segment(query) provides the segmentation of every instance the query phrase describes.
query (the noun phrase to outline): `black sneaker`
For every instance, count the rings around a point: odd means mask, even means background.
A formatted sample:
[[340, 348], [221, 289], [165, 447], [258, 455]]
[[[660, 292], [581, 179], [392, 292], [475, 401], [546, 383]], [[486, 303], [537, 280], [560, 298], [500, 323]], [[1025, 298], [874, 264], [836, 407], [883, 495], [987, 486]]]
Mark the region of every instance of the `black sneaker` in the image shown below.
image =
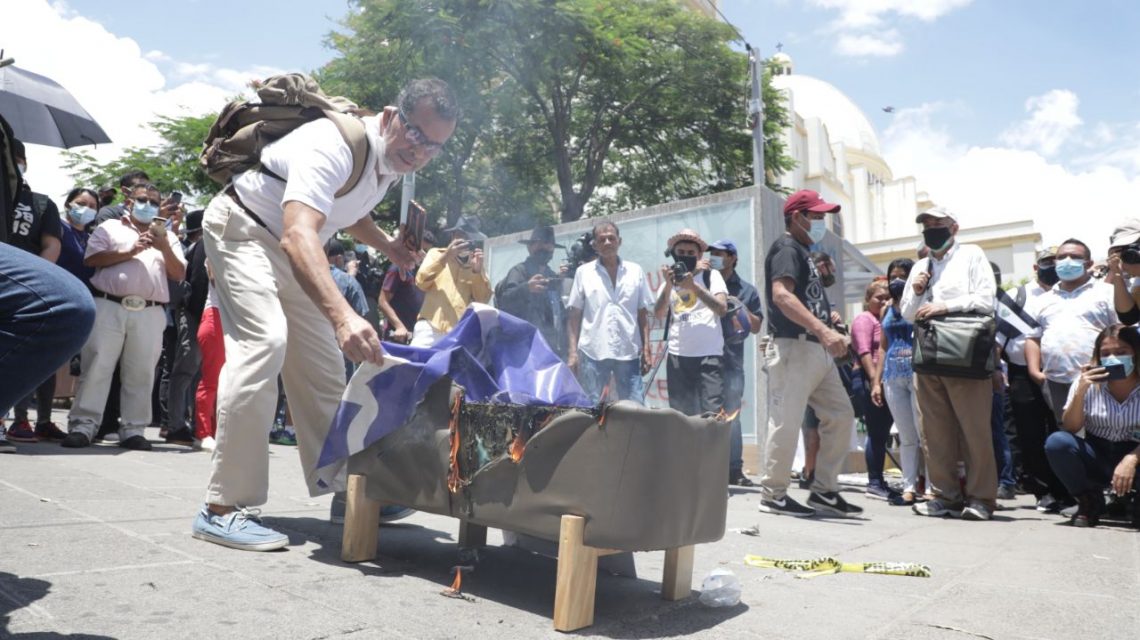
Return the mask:
[[811, 492], [808, 499], [808, 506], [830, 515], [841, 517], [854, 517], [862, 515], [863, 508], [849, 504], [837, 491], [824, 493], [818, 492]]
[[778, 500], [762, 500], [759, 507], [760, 512], [778, 515], [785, 515], [795, 517], [809, 517], [815, 515], [815, 510], [800, 504], [789, 496], [785, 496]]
[[10, 441], [6, 439], [5, 435], [0, 431], [0, 453], [16, 453], [16, 447]]
[[164, 439], [167, 444], [181, 445], [190, 447], [194, 446], [195, 440], [193, 434], [189, 428], [184, 427], [177, 429], [169, 430]]
[[90, 446], [91, 443], [89, 439], [85, 434], [78, 432], [73, 432], [68, 434], [60, 443], [62, 447], [69, 448], [84, 448]]
[[143, 435], [134, 435], [120, 442], [119, 447], [126, 449], [142, 451], [148, 451], [152, 450], [152, 445]]
[[749, 478], [745, 475], [741, 474], [729, 480], [730, 485], [745, 487], [754, 487], [755, 483]]

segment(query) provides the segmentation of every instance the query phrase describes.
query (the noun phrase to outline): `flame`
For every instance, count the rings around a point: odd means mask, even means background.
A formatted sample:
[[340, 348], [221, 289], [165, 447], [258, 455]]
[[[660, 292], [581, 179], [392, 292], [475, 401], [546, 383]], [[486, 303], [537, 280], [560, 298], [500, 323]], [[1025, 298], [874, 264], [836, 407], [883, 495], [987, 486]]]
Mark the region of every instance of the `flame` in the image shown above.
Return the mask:
[[522, 432], [518, 433], [509, 446], [508, 451], [511, 460], [516, 463], [520, 461], [523, 455], [526, 445], [526, 443], [522, 436]]
[[603, 388], [600, 395], [600, 402], [605, 403], [609, 396], [610, 386], [612, 379], [611, 381], [607, 381], [606, 385]]
[[458, 594], [461, 590], [462, 579], [462, 571], [461, 567], [455, 567], [455, 577], [450, 587], [450, 590]]
[[731, 413], [727, 413], [723, 407], [713, 416], [718, 420], [725, 422], [730, 422], [736, 418], [740, 413], [740, 409], [737, 410]]
[[609, 405], [604, 405], [601, 410], [600, 416], [598, 421], [599, 427], [604, 427], [606, 422], [608, 413]]
[[449, 439], [450, 447], [448, 481], [448, 488], [451, 493], [457, 493], [460, 486], [460, 474], [459, 470], [458, 459], [460, 440], [458, 428], [459, 418], [462, 400], [462, 394], [457, 394], [453, 402], [451, 416], [449, 422]]

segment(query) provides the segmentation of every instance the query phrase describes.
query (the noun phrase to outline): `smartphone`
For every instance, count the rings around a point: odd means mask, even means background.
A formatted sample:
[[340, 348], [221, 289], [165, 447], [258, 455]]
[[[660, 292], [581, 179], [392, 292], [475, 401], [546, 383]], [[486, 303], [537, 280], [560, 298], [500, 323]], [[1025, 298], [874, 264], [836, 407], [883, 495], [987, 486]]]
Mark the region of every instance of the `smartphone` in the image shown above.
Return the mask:
[[174, 191], [169, 194], [168, 201], [175, 204], [181, 203], [183, 195], [180, 191]]
[[1125, 368], [1123, 364], [1115, 364], [1111, 365], [1102, 365], [1108, 374], [1106, 380], [1118, 380], [1125, 379], [1127, 376], [1125, 372]]

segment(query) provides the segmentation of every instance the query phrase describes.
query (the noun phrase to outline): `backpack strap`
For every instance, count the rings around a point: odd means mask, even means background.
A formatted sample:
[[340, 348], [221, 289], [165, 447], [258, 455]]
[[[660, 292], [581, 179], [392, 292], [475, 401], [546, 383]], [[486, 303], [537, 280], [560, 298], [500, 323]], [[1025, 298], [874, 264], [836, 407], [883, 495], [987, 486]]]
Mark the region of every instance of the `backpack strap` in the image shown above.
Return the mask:
[[368, 166], [371, 152], [364, 123], [361, 119], [355, 116], [334, 111], [326, 111], [326, 116], [333, 122], [352, 151], [353, 165], [350, 176], [344, 185], [335, 193], [334, 197], [338, 198], [352, 191], [359, 184]]

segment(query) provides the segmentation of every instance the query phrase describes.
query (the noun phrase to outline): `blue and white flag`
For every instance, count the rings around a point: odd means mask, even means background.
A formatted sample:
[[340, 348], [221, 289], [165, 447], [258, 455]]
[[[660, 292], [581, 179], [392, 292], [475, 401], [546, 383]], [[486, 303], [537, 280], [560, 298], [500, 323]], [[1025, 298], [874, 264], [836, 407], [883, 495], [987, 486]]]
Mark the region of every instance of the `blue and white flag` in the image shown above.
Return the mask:
[[384, 343], [384, 363], [379, 366], [365, 363], [360, 366], [347, 386], [318, 459], [318, 482], [322, 487], [338, 490], [344, 487], [344, 472], [348, 458], [401, 427], [409, 420], [430, 386], [445, 375], [465, 389], [465, 401], [588, 407], [592, 404], [570, 370], [548, 346], [538, 330], [528, 322], [484, 304], [472, 303], [453, 330], [432, 347], [424, 348]]

